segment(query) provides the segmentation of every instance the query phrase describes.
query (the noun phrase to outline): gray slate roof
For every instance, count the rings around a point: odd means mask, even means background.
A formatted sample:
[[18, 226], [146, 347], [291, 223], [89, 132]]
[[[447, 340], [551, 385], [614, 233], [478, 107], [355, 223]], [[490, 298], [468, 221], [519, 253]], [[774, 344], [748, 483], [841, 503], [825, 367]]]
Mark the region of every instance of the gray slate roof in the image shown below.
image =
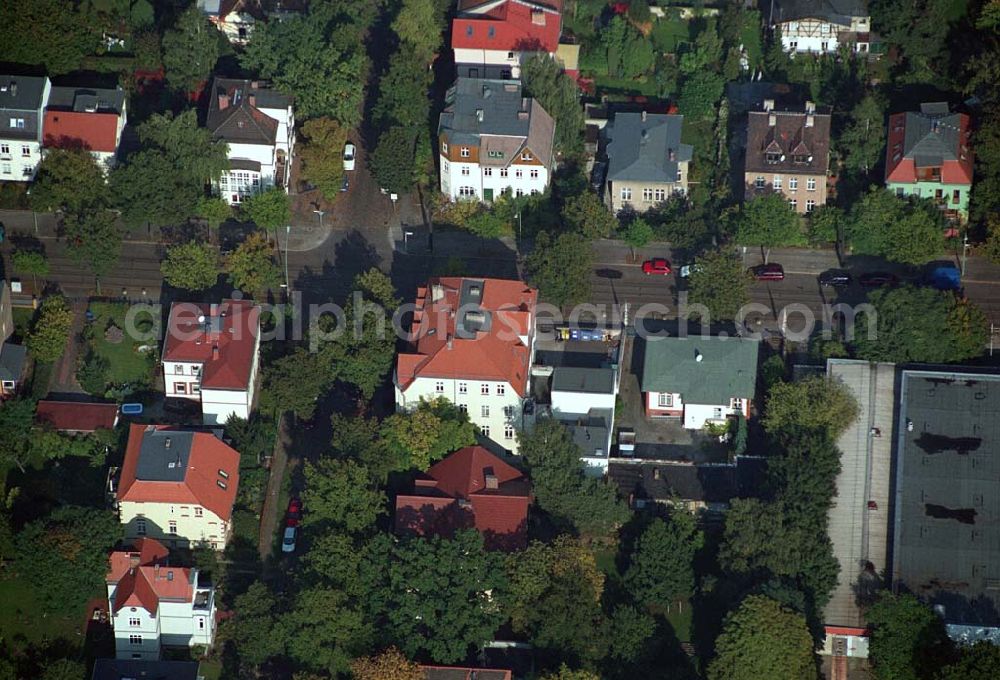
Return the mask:
[[[686, 338], [651, 337], [645, 340], [642, 379], [642, 391], [679, 393], [685, 403], [712, 405], [728, 404], [731, 397], [752, 398], [755, 393], [759, 342], [748, 338], [705, 336], [691, 336]], [[700, 354], [702, 361], [696, 360]]]
[[0, 111], [18, 110], [25, 111], [36, 111], [42, 107], [42, 98], [47, 78], [42, 77], [0, 75]]
[[47, 109], [71, 110], [78, 112], [90, 111], [107, 112], [113, 112], [120, 115], [125, 105], [125, 92], [121, 89], [52, 86], [48, 100]]
[[199, 662], [191, 661], [162, 661], [130, 660], [101, 658], [95, 661], [92, 680], [198, 680]]
[[594, 368], [556, 367], [553, 372], [551, 391], [578, 392], [601, 394], [611, 394], [614, 390], [614, 371], [609, 368]]
[[[212, 83], [209, 95], [208, 114], [205, 126], [212, 132], [213, 137], [227, 142], [240, 143], [273, 145], [276, 140], [278, 122], [262, 112], [259, 108], [286, 108], [291, 103], [291, 99], [268, 88], [261, 87], [252, 81], [247, 80], [216, 78]], [[228, 103], [224, 106], [220, 102], [220, 98]], [[254, 98], [255, 104], [251, 105], [250, 98]]]
[[917, 167], [927, 167], [940, 166], [944, 161], [957, 160], [960, 143], [961, 114], [951, 113], [946, 103], [923, 103], [920, 112], [907, 112], [905, 122], [904, 145], [904, 158], [913, 158]]
[[26, 347], [5, 341], [0, 349], [0, 380], [9, 381], [19, 381], [23, 375], [26, 353]]
[[608, 471], [608, 480], [617, 485], [622, 495], [642, 499], [668, 501], [674, 498], [684, 501], [698, 501], [708, 503], [727, 503], [733, 498], [755, 497], [761, 493], [766, 475], [766, 460], [758, 457], [737, 456], [735, 463], [698, 465], [674, 461], [611, 462]]
[[180, 482], [184, 481], [192, 446], [194, 433], [190, 431], [160, 430], [152, 430], [144, 433], [140, 448], [136, 471], [136, 478], [145, 481], [161, 481]]
[[[485, 146], [479, 162], [489, 164], [487, 151], [491, 145], [504, 152], [504, 158], [498, 165], [507, 165], [525, 145], [547, 166], [551, 165], [555, 124], [552, 118], [536, 100], [524, 97], [521, 82], [514, 80], [502, 80], [459, 78], [446, 94], [446, 106], [439, 119], [438, 134], [446, 133], [451, 144], [478, 146]], [[495, 139], [504, 137], [516, 139], [512, 140]]]
[[588, 414], [554, 413], [553, 416], [569, 430], [571, 437], [580, 450], [582, 456], [593, 458], [608, 457], [610, 453], [608, 449], [609, 441], [609, 427], [613, 419], [613, 413], [611, 409], [591, 409]]
[[869, 16], [866, 0], [774, 0], [772, 20], [775, 24], [790, 21], [809, 18], [824, 19], [831, 23], [850, 27], [850, 16]]
[[644, 122], [641, 113], [616, 113], [613, 121], [607, 126], [609, 167], [607, 179], [611, 181], [642, 181], [664, 183], [673, 183], [677, 181], [678, 162], [691, 161], [693, 151], [692, 145], [681, 143], [683, 115], [647, 114]]

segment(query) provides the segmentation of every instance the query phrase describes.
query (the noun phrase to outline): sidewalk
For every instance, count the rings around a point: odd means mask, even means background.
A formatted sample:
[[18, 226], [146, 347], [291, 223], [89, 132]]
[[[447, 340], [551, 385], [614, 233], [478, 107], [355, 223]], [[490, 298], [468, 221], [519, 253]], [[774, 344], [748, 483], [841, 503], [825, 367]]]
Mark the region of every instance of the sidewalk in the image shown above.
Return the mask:
[[287, 417], [282, 417], [279, 423], [278, 434], [271, 465], [264, 503], [261, 512], [261, 518], [259, 528], [258, 549], [262, 563], [266, 565], [273, 551], [275, 533], [282, 510], [278, 505], [283, 480], [288, 461], [287, 450], [291, 442], [290, 436], [287, 428]]

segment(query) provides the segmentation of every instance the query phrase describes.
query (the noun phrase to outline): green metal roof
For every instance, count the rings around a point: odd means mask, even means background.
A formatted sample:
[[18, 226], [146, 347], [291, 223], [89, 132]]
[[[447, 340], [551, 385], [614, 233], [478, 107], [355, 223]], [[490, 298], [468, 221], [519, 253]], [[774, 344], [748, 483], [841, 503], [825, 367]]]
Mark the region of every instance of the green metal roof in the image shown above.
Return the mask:
[[642, 375], [642, 391], [679, 393], [684, 402], [699, 404], [726, 404], [731, 397], [753, 398], [755, 391], [759, 342], [748, 338], [705, 336], [691, 336], [686, 338], [668, 337], [651, 337], [646, 339]]

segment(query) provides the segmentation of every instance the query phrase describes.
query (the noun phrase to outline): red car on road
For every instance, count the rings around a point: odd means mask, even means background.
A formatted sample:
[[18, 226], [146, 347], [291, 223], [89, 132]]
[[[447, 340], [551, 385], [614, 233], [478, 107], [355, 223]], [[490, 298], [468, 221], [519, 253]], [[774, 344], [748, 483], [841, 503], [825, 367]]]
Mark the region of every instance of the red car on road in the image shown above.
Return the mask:
[[643, 273], [647, 275], [668, 275], [672, 272], [670, 262], [664, 258], [653, 258], [644, 262], [642, 266]]
[[751, 267], [749, 271], [754, 278], [758, 281], [782, 281], [784, 278], [784, 271], [782, 265], [775, 263], [770, 263]]
[[302, 502], [297, 498], [290, 498], [286, 514], [286, 526], [291, 527], [297, 526], [301, 520], [302, 512]]

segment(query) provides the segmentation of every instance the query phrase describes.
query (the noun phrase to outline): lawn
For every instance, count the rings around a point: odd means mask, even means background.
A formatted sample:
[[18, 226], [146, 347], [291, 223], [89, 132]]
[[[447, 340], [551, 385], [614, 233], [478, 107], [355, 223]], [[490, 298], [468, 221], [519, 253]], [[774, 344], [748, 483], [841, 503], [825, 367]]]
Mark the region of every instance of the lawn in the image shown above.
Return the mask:
[[60, 639], [64, 641], [66, 646], [78, 647], [84, 641], [82, 636], [84, 612], [79, 612], [77, 616], [68, 617], [57, 615], [42, 616], [34, 596], [26, 579], [18, 577], [0, 578], [0, 601], [3, 605], [0, 609], [0, 638], [17, 649], [23, 649], [28, 646]]
[[138, 353], [137, 348], [144, 343], [132, 339], [127, 332], [120, 338], [108, 337], [107, 330], [113, 324], [124, 331], [126, 327], [125, 317], [128, 309], [126, 305], [113, 303], [92, 303], [89, 310], [94, 313], [92, 347], [98, 355], [108, 360], [110, 364], [108, 379], [111, 384], [148, 384], [151, 377], [155, 353]]
[[36, 310], [25, 307], [12, 307], [12, 316], [16, 335], [23, 340], [27, 335], [31, 323], [35, 315]]
[[693, 609], [690, 603], [686, 600], [682, 600], [671, 607], [671, 610], [667, 613], [666, 618], [672, 627], [677, 640], [681, 642], [689, 642], [691, 639], [691, 629]]
[[650, 78], [645, 78], [638, 80], [621, 79], [609, 76], [597, 75], [595, 78], [595, 86], [597, 91], [602, 94], [615, 95], [643, 95], [649, 97], [653, 97], [657, 96], [657, 85], [655, 81]]

